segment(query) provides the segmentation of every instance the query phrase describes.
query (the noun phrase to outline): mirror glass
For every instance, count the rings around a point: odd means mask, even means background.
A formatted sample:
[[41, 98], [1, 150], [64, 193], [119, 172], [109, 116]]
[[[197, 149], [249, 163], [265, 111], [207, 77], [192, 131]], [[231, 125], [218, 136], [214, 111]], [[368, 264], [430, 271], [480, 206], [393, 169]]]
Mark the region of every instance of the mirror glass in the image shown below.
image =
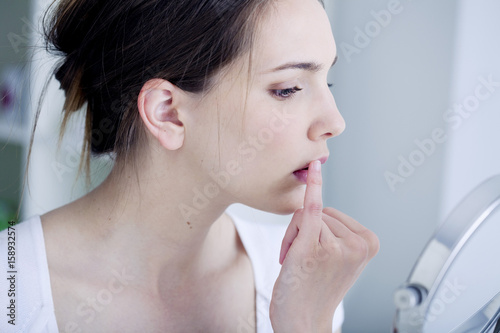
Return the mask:
[[[470, 237], [445, 274], [430, 304], [423, 328], [423, 332], [449, 332], [473, 315], [494, 297], [500, 290], [500, 267], [497, 256], [500, 255], [500, 210], [498, 206]], [[477, 327], [473, 332], [480, 332], [481, 327]]]

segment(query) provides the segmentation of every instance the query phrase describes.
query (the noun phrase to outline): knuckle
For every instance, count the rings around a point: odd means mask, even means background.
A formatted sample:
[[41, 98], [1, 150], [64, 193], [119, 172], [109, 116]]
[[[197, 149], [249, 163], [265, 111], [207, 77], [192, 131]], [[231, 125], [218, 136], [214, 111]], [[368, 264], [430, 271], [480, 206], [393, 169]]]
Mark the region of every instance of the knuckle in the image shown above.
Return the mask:
[[352, 261], [365, 261], [369, 256], [369, 248], [368, 244], [364, 238], [356, 234], [353, 234], [345, 240], [349, 249], [349, 256]]
[[323, 227], [321, 236], [320, 241], [321, 247], [324, 249], [330, 250], [330, 249], [334, 250], [338, 250], [340, 245], [339, 244], [335, 237], [328, 228], [324, 222], [323, 223]]
[[322, 243], [322, 249], [328, 253], [334, 254], [336, 253], [340, 253], [342, 250], [340, 243], [333, 238], [335, 237], [326, 237]]
[[316, 256], [322, 259], [329, 258], [333, 255], [338, 257], [338, 254], [342, 253], [342, 249], [341, 245], [334, 235], [331, 232], [327, 224], [323, 221], [322, 227], [322, 231], [319, 244], [318, 251], [316, 254]]
[[308, 206], [304, 207], [315, 216], [322, 216], [322, 204], [320, 203], [313, 202], [306, 205]]
[[370, 259], [374, 257], [379, 251], [380, 247], [380, 242], [378, 236], [373, 232], [372, 231], [367, 229], [364, 234], [369, 250], [369, 255]]

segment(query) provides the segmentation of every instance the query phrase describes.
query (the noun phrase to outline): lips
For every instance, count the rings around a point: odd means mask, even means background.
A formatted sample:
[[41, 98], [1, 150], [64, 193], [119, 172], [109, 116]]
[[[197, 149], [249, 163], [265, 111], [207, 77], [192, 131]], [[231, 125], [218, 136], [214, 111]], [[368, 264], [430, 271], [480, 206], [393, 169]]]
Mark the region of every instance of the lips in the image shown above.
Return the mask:
[[[307, 178], [308, 170], [310, 162], [309, 162], [306, 164], [301, 168], [293, 172], [294, 176], [301, 182], [303, 183], [307, 183]], [[323, 164], [327, 161], [328, 157], [329, 156], [325, 156], [318, 159], [316, 160], [318, 160]]]
[[[313, 161], [315, 161], [313, 160], [311, 161], [306, 164], [301, 168], [296, 170], [297, 171], [308, 170], [309, 166], [309, 164]], [[315, 160], [318, 160], [319, 160], [321, 164], [327, 163], [325, 162], [328, 160], [328, 156], [323, 156], [325, 157], [322, 157], [318, 159]]]
[[308, 168], [307, 170], [307, 168], [305, 169], [298, 170], [293, 172], [294, 176], [301, 182], [303, 183], [307, 183]]

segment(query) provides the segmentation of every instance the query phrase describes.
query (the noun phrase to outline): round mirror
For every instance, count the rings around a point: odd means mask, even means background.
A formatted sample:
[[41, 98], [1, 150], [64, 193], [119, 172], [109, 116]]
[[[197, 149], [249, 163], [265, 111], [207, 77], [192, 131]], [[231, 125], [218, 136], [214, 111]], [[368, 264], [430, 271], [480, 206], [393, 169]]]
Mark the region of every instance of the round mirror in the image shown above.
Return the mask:
[[434, 333], [451, 332], [455, 333], [478, 332], [496, 333], [500, 331], [499, 319], [500, 315], [500, 269], [495, 256], [500, 253], [500, 175], [489, 179], [474, 190], [459, 204], [433, 236], [425, 248], [404, 285], [395, 293], [394, 297], [397, 308], [394, 324], [394, 332], [403, 333]]

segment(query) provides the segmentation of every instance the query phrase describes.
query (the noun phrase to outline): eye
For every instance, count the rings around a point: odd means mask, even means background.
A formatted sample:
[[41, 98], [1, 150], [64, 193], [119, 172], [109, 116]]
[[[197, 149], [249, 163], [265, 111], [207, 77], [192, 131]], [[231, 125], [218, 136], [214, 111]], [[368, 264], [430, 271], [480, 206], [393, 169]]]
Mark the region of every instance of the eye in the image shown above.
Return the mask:
[[332, 88], [336, 85], [333, 83], [328, 83], [328, 87], [331, 88]]
[[278, 98], [283, 99], [291, 98], [297, 92], [302, 90], [303, 89], [298, 87], [294, 87], [292, 88], [272, 90], [271, 91], [272, 95]]

